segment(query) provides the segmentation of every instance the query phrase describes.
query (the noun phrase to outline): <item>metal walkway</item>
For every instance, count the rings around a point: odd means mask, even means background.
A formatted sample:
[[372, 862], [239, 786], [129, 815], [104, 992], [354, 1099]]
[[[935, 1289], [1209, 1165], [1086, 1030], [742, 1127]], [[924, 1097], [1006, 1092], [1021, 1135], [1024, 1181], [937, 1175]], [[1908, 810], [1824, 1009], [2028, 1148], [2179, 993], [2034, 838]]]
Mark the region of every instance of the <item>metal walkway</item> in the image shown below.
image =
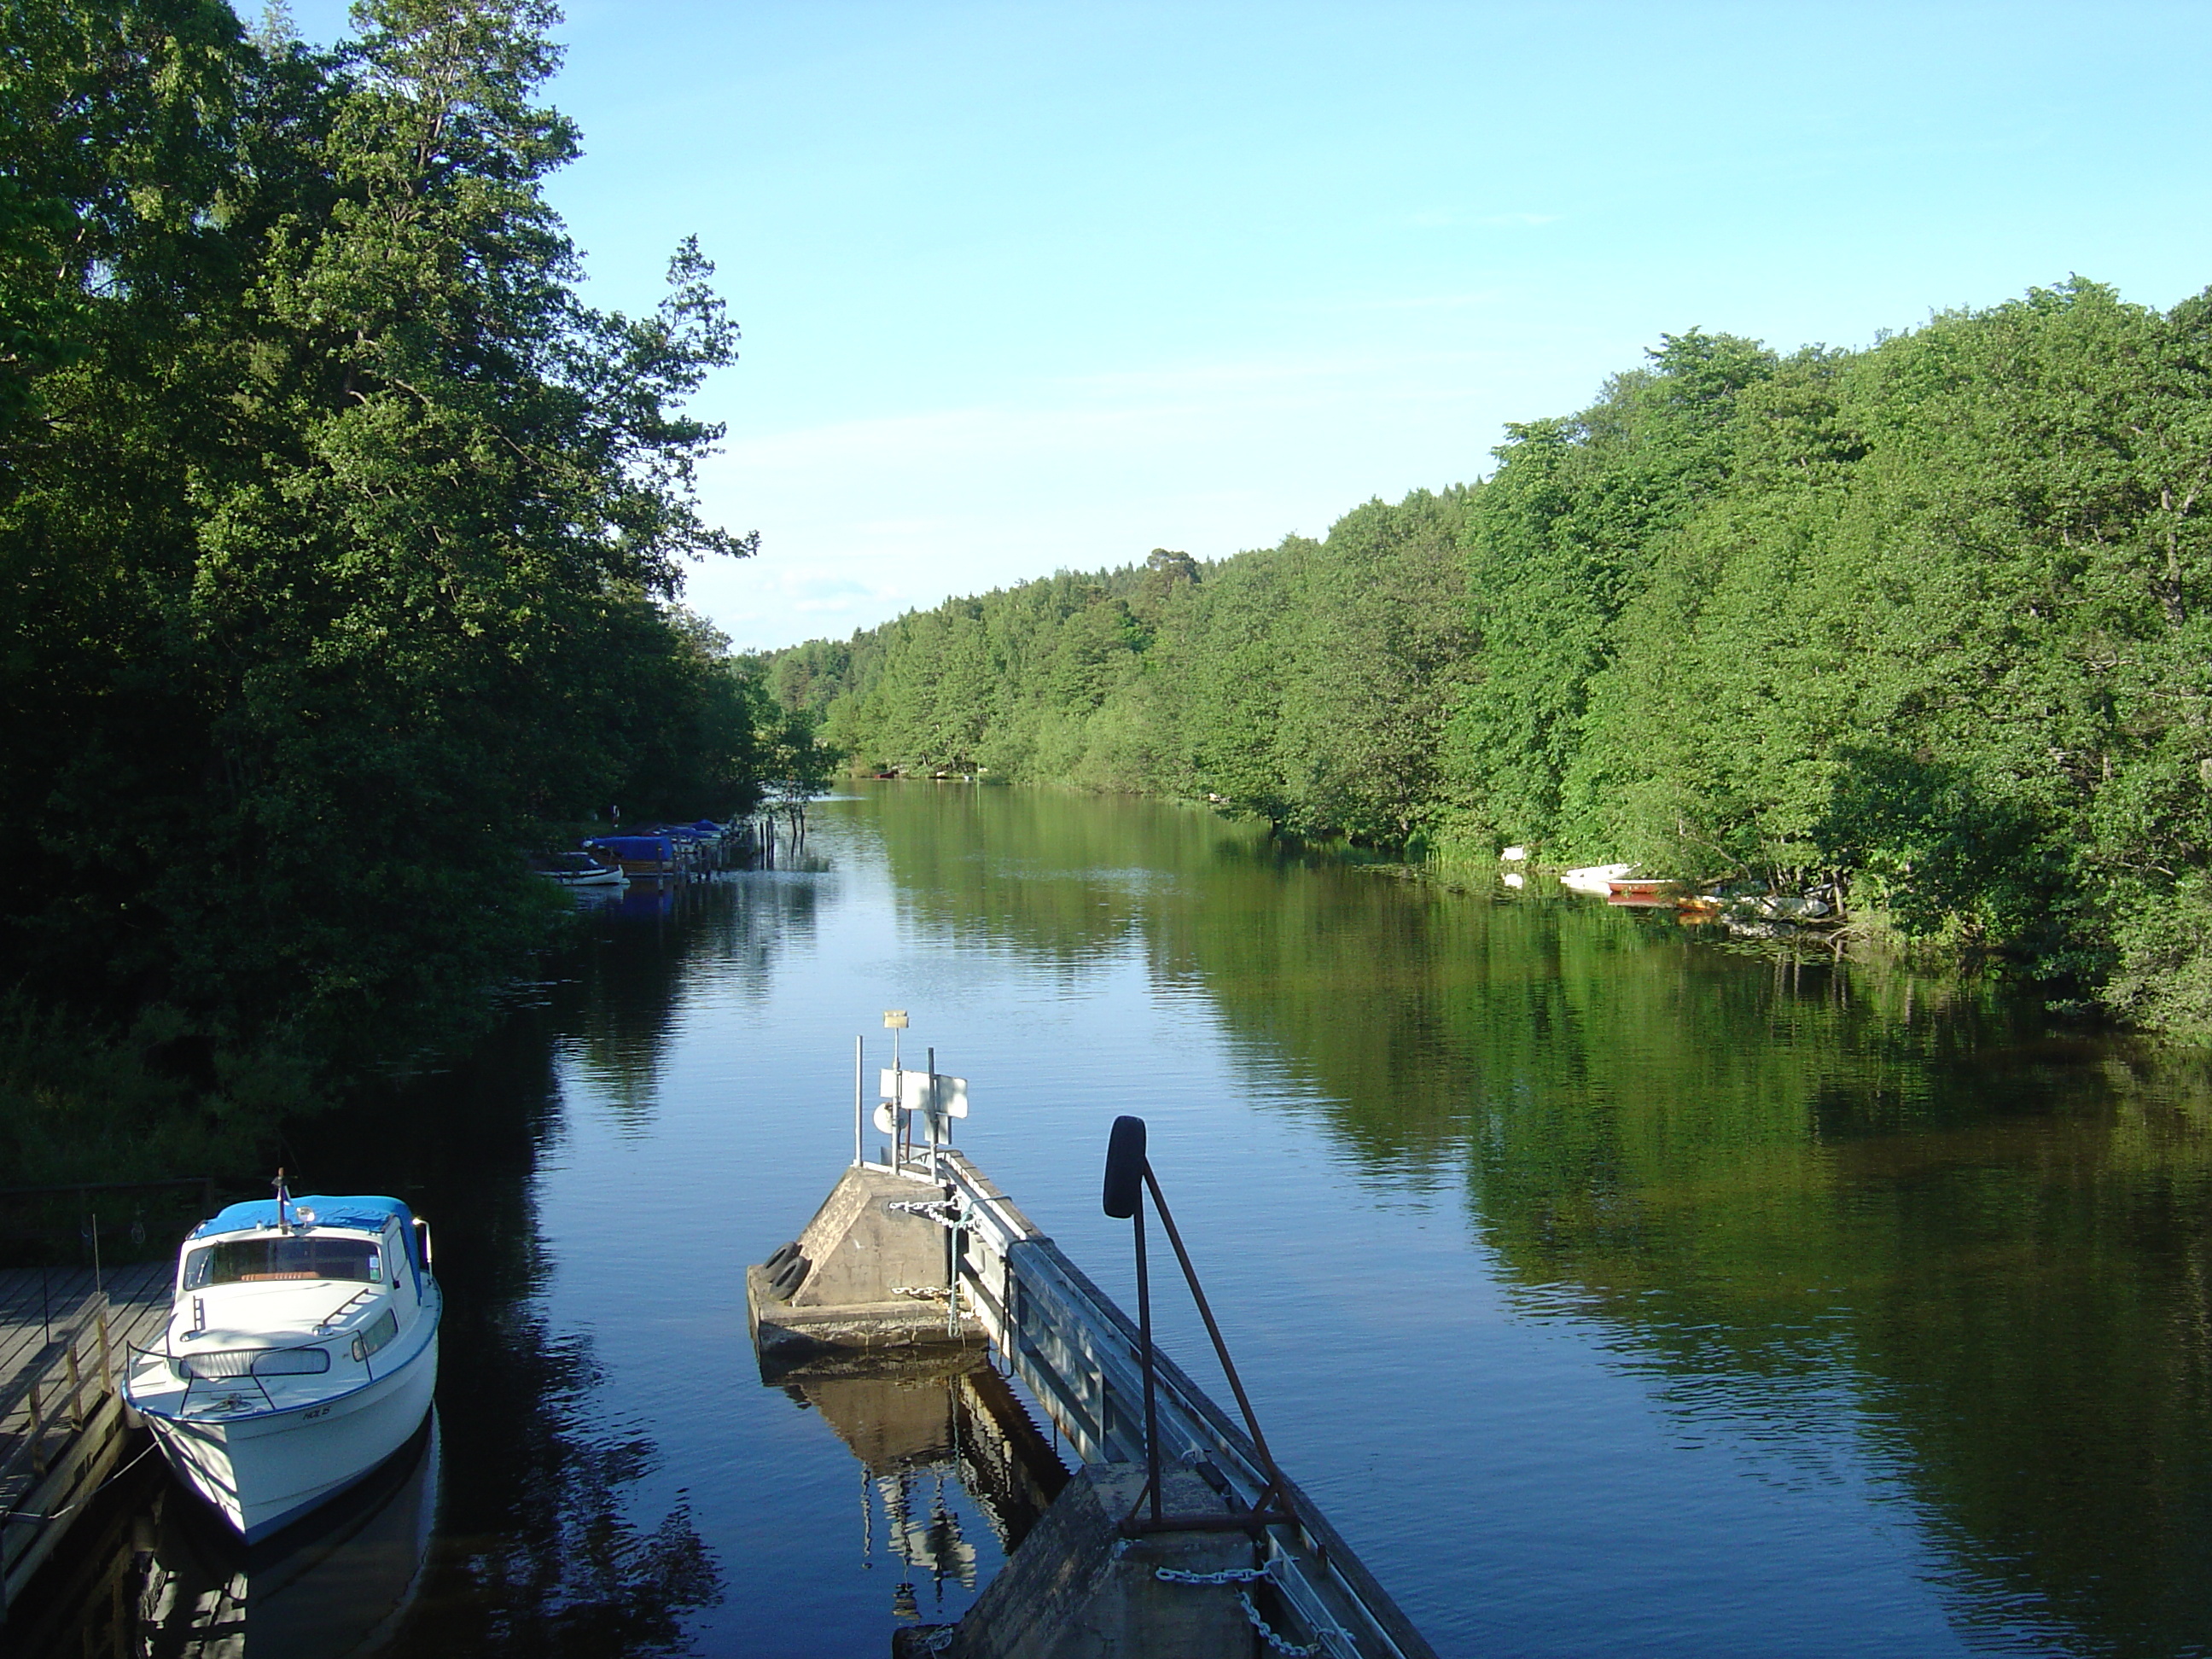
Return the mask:
[[[1142, 1462], [1145, 1457], [1139, 1337], [1134, 1323], [964, 1155], [940, 1146], [933, 1177], [926, 1164], [911, 1163], [894, 1172], [952, 1192], [937, 1218], [952, 1230], [962, 1310], [975, 1315], [1010, 1370], [1023, 1382], [1084, 1462]], [[1433, 1650], [1303, 1491], [1286, 1480], [1297, 1524], [1268, 1525], [1260, 1532], [1261, 1557], [1275, 1589], [1302, 1625], [1304, 1644], [1340, 1659], [1433, 1659]], [[1261, 1460], [1245, 1431], [1171, 1360], [1158, 1355], [1156, 1368], [1163, 1462], [1194, 1469], [1237, 1509], [1258, 1508], [1269, 1483]]]

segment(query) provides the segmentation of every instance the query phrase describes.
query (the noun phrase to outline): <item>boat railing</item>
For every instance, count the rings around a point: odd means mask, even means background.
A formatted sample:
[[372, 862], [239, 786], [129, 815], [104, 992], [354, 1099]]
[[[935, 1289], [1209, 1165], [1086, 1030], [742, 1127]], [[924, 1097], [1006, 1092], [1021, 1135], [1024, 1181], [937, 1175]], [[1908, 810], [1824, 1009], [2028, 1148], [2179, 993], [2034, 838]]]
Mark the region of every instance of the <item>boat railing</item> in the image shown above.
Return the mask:
[[[933, 1169], [923, 1164], [871, 1164], [950, 1194], [926, 1209], [953, 1231], [957, 1290], [1006, 1362], [1085, 1462], [1143, 1462], [1141, 1337], [1136, 1324], [963, 1155], [940, 1146]], [[1170, 1459], [1197, 1469], [1238, 1507], [1255, 1510], [1287, 1498], [1295, 1518], [1265, 1524], [1258, 1541], [1276, 1593], [1314, 1635], [1309, 1651], [1338, 1659], [1434, 1659], [1432, 1650], [1304, 1491], [1271, 1466], [1247, 1432], [1165, 1355], [1155, 1355], [1156, 1411], [1164, 1449]]]
[[331, 1335], [318, 1339], [297, 1343], [214, 1349], [200, 1354], [178, 1354], [167, 1342], [159, 1347], [127, 1344], [130, 1358], [128, 1375], [137, 1376], [142, 1362], [155, 1362], [186, 1385], [175, 1415], [191, 1416], [196, 1389], [201, 1400], [217, 1394], [240, 1395], [249, 1385], [270, 1410], [276, 1407], [263, 1378], [321, 1375], [331, 1370]]
[[[171, 1338], [157, 1347], [127, 1343], [127, 1376], [137, 1376], [141, 1361], [156, 1361], [186, 1386], [175, 1415], [189, 1415], [195, 1388], [204, 1384], [210, 1393], [221, 1387], [236, 1394], [240, 1385], [252, 1385], [270, 1410], [277, 1409], [262, 1379], [271, 1377], [321, 1375], [331, 1371], [334, 1348], [342, 1344], [349, 1358], [365, 1370], [364, 1388], [378, 1380], [377, 1354], [397, 1341], [402, 1334], [396, 1310], [387, 1305], [381, 1316], [347, 1330], [330, 1328], [328, 1321], [320, 1334], [297, 1342], [213, 1349], [199, 1354], [176, 1352]], [[421, 1345], [410, 1342], [397, 1364], [403, 1364], [413, 1358]], [[355, 1308], [363, 1298], [356, 1297], [347, 1307]]]

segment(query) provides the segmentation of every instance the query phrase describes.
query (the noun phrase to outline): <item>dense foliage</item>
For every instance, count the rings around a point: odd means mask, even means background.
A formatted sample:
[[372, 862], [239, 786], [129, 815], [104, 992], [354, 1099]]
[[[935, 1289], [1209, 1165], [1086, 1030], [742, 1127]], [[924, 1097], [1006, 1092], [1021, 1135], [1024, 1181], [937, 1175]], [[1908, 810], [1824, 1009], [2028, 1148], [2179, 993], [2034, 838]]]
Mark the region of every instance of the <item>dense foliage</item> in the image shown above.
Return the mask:
[[2212, 471], [2212, 297], [2160, 313], [2080, 280], [1984, 311], [1950, 313], [1862, 351], [1773, 352], [1753, 341], [1694, 331], [1669, 339], [1577, 416], [1518, 425], [1480, 485], [1358, 507], [1318, 543], [1299, 538], [1207, 566], [1157, 553], [1148, 567], [1036, 582], [782, 653], [772, 684], [864, 761], [1207, 797], [1298, 833], [1486, 856], [1504, 842], [1532, 843], [1554, 862], [1626, 859], [1681, 875], [1839, 880], [1863, 931], [2013, 962], [2059, 1004], [2094, 1003], [2154, 1029], [2212, 1036], [2212, 556], [2204, 523]]
[[[678, 249], [659, 311], [640, 318], [590, 309], [577, 298], [578, 259], [542, 190], [578, 148], [572, 125], [532, 97], [556, 64], [545, 0], [363, 0], [356, 40], [325, 55], [289, 37], [280, 12], [250, 37], [222, 0], [21, 0], [0, 22], [0, 894], [2, 1163], [161, 1121], [188, 1098], [230, 1112], [374, 1052], [432, 1040], [544, 933], [544, 910], [522, 860], [532, 844], [620, 803], [627, 814], [728, 812], [751, 800], [763, 726], [785, 722], [713, 635], [675, 603], [688, 557], [750, 550], [699, 517], [692, 469], [718, 433], [679, 408], [736, 340], [696, 246]], [[58, 1056], [89, 1030], [119, 1043], [72, 1083]], [[136, 1066], [131, 1088], [92, 1075]]]

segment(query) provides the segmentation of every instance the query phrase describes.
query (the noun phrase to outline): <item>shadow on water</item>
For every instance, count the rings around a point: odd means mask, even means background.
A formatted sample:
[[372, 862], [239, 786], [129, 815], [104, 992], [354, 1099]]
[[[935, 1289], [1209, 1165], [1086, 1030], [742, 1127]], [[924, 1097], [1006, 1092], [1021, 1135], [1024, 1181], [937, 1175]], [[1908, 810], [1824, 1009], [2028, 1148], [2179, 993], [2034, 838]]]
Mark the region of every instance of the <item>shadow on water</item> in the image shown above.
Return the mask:
[[275, 1538], [249, 1547], [211, 1511], [148, 1463], [148, 1473], [92, 1521], [94, 1539], [73, 1549], [70, 1592], [17, 1635], [23, 1655], [100, 1652], [143, 1655], [148, 1659], [227, 1659], [248, 1652], [280, 1653], [300, 1659], [339, 1659], [386, 1651], [421, 1589], [439, 1503], [441, 1441], [435, 1413], [410, 1443], [360, 1486]]
[[[599, 1396], [601, 1373], [588, 1334], [555, 1328], [543, 1308], [551, 1269], [535, 1212], [533, 1186], [541, 1159], [562, 1135], [556, 1055], [569, 1042], [609, 1065], [657, 1069], [667, 1048], [670, 1007], [690, 969], [764, 973], [781, 942], [811, 926], [812, 896], [797, 882], [738, 903], [733, 884], [716, 883], [656, 898], [639, 913], [609, 906], [539, 994], [461, 1064], [286, 1131], [296, 1184], [397, 1194], [432, 1220], [446, 1304], [435, 1436], [392, 1486], [389, 1467], [363, 1495], [373, 1512], [348, 1531], [360, 1504], [319, 1512], [312, 1559], [238, 1552], [150, 1457], [113, 1490], [97, 1536], [71, 1548], [71, 1583], [54, 1590], [40, 1652], [240, 1655], [630, 1656], [682, 1650], [685, 1617], [722, 1598], [721, 1569], [698, 1534], [684, 1494], [655, 1516], [633, 1514], [629, 1495], [660, 1461], [653, 1442], [612, 1419]], [[372, 1620], [354, 1613], [375, 1603], [400, 1559], [395, 1539], [411, 1527], [420, 1546], [406, 1595]], [[297, 1636], [311, 1604], [331, 1613], [314, 1646]]]

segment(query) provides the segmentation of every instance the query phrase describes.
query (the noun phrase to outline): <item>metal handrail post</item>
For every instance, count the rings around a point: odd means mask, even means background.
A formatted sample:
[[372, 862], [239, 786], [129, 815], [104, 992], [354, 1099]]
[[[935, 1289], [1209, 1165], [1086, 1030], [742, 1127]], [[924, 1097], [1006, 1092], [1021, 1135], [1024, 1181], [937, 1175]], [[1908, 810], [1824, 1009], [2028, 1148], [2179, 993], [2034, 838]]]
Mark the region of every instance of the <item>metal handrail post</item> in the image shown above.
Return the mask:
[[1274, 1462], [1249, 1398], [1158, 1184], [1147, 1159], [1143, 1168], [1143, 1179], [1164, 1226], [1224, 1374], [1266, 1472], [1275, 1502], [1285, 1515], [1294, 1514], [1285, 1485]]
[[1147, 1479], [1152, 1523], [1156, 1527], [1163, 1525], [1164, 1516], [1157, 1413], [1155, 1357], [1152, 1325], [1147, 1257], [1142, 1204], [1138, 1206], [1133, 1217], [1135, 1254], [1144, 1401], [1144, 1419]]

